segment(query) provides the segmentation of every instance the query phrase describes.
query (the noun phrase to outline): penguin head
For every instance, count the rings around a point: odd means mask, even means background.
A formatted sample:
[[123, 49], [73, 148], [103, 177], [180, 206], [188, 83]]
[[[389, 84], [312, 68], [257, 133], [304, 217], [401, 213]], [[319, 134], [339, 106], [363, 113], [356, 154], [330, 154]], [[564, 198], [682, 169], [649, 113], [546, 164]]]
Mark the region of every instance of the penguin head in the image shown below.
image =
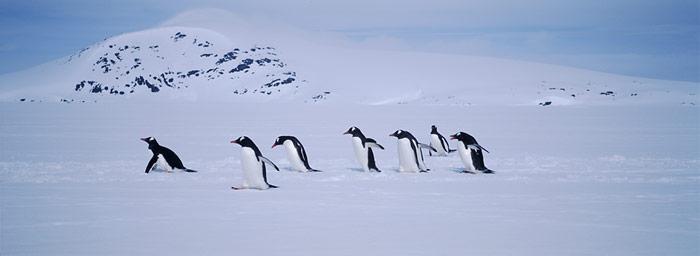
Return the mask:
[[459, 132], [450, 136], [450, 139], [454, 140], [458, 140], [464, 142], [468, 144], [473, 144], [475, 143], [475, 139], [470, 135], [464, 132]]
[[432, 125], [431, 128], [431, 134], [435, 134], [438, 133], [437, 128], [435, 125]]
[[284, 142], [293, 138], [292, 136], [278, 136], [274, 143], [273, 142], [272, 148], [275, 148], [276, 146], [283, 145]]
[[360, 134], [362, 134], [359, 128], [358, 128], [354, 126], [351, 127], [345, 132], [342, 134], [350, 134], [354, 136], [356, 136]]
[[155, 138], [153, 137], [145, 137], [147, 138], [143, 138], [139, 139], [149, 144], [149, 146], [158, 145], [158, 144]]
[[235, 140], [229, 142], [231, 143], [238, 144], [243, 147], [250, 147], [254, 146], [254, 144], [252, 140], [246, 136], [242, 136], [238, 138]]
[[404, 138], [406, 137], [408, 133], [406, 131], [402, 130], [398, 129], [400, 130], [398, 130], [388, 136], [392, 136], [401, 139], [399, 138]]

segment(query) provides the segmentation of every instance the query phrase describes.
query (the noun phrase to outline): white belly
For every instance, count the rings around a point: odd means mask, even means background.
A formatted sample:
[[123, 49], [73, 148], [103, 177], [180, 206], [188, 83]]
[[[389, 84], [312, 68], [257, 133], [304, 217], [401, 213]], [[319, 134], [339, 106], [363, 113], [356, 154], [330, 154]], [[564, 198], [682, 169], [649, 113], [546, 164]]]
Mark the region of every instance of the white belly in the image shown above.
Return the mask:
[[301, 172], [305, 172], [309, 171], [307, 170], [296, 149], [293, 142], [289, 140], [286, 140], [283, 144], [285, 147], [287, 154], [289, 160], [292, 167], [296, 170]]
[[430, 145], [437, 150], [437, 153], [433, 152], [435, 154], [442, 156], [447, 156], [448, 153], [443, 147], [439, 137], [435, 134], [431, 134], [430, 138], [431, 138], [430, 142], [431, 144]]
[[458, 146], [458, 151], [461, 159], [464, 165], [466, 170], [475, 170], [474, 166], [472, 162], [471, 154], [471, 150], [465, 147], [462, 142], [459, 142], [457, 148]]
[[163, 171], [171, 173], [173, 171], [172, 167], [168, 164], [163, 155], [159, 154], [158, 157], [157, 164], [157, 168]]
[[419, 172], [420, 170], [419, 166], [416, 164], [416, 160], [415, 155], [412, 149], [410, 140], [406, 139], [399, 139], [398, 142], [399, 166], [399, 172]]
[[262, 163], [258, 161], [254, 151], [247, 147], [243, 147], [241, 153], [241, 158], [243, 175], [244, 179], [242, 188], [246, 188], [265, 189], [270, 188], [264, 180], [262, 173]]
[[368, 157], [367, 148], [362, 145], [362, 143], [361, 139], [357, 137], [353, 137], [353, 148], [357, 159], [361, 166], [362, 166], [363, 170], [369, 172], [368, 161]]

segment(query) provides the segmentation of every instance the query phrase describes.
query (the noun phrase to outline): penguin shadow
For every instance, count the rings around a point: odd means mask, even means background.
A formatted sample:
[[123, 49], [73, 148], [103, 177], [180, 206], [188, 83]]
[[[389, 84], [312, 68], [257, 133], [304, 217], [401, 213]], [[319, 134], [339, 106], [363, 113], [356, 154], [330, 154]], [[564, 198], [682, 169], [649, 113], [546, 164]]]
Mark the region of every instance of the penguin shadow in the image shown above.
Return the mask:
[[177, 172], [173, 170], [168, 170], [164, 168], [160, 168], [157, 167], [150, 169], [149, 173], [164, 173], [171, 174]]
[[378, 174], [383, 173], [387, 170], [385, 169], [380, 169], [380, 171], [379, 172], [372, 170], [371, 170], [368, 172], [367, 172], [362, 168], [357, 168], [351, 167], [353, 168], [347, 168], [347, 170], [349, 170], [353, 172], [363, 173]]
[[314, 173], [320, 173], [323, 171], [312, 171], [302, 172], [298, 170], [291, 167], [280, 167], [280, 170], [283, 170], [287, 172], [297, 173], [301, 174]]
[[280, 170], [283, 170], [289, 172], [293, 172], [297, 173], [300, 172], [290, 167], [280, 167]]
[[348, 170], [355, 172], [359, 172], [363, 173], [365, 172], [364, 169], [360, 168], [348, 168]]
[[474, 171], [470, 171], [463, 168], [452, 168], [449, 170], [455, 173], [466, 174], [478, 174]]
[[160, 166], [162, 165], [156, 165], [148, 172], [151, 173], [159, 173], [174, 174], [176, 173], [187, 172], [181, 169], [172, 169], [165, 167]]
[[404, 174], [428, 174], [432, 172], [432, 169], [428, 169], [424, 171], [416, 172], [403, 172], [398, 168], [392, 168], [388, 169], [390, 170], [397, 173]]

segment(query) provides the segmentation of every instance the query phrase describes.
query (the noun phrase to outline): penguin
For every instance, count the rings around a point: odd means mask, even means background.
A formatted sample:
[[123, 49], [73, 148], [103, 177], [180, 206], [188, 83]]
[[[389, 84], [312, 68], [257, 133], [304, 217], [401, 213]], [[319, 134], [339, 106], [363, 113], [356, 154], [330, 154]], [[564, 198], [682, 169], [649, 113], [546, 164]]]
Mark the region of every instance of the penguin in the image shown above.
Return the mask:
[[[141, 138], [142, 142], [143, 141], [149, 144], [148, 149], [152, 151], [153, 155], [148, 163], [144, 173], [149, 173], [153, 168], [155, 163], [160, 160], [159, 166], [166, 169], [167, 172], [171, 172], [175, 169], [181, 170], [187, 172], [197, 172], [197, 171], [186, 168], [183, 164], [179, 157], [171, 150], [163, 146], [159, 145], [155, 138], [151, 137]], [[164, 159], [165, 163], [162, 162]]]
[[422, 153], [422, 148], [426, 148], [432, 151], [436, 151], [435, 149], [428, 145], [420, 143], [417, 140], [411, 133], [403, 130], [398, 130], [389, 135], [398, 138], [399, 166], [399, 172], [426, 172], [431, 171], [425, 165]]
[[[452, 153], [456, 151], [456, 150], [450, 148], [449, 144], [445, 137], [438, 132], [436, 126], [432, 124], [431, 129], [430, 142], [430, 146], [436, 149], [436, 155], [441, 156], [446, 156], [450, 153]], [[429, 151], [429, 155], [433, 156], [432, 155], [432, 151]]]
[[357, 159], [360, 164], [365, 172], [373, 171], [380, 172], [376, 165], [374, 154], [372, 148], [378, 148], [384, 150], [383, 146], [379, 144], [374, 139], [365, 137], [359, 128], [352, 126], [345, 132], [342, 134], [348, 134], [352, 135], [353, 143], [353, 148]]
[[292, 136], [279, 136], [275, 141], [271, 148], [281, 145], [285, 146], [288, 158], [291, 163], [293, 168], [301, 172], [321, 172], [318, 170], [311, 168], [309, 164], [307, 155], [304, 147], [301, 143], [296, 137]]
[[235, 190], [244, 189], [258, 189], [262, 190], [270, 188], [277, 188], [277, 186], [268, 183], [267, 178], [266, 163], [272, 165], [279, 172], [279, 168], [271, 161], [263, 156], [258, 148], [252, 140], [244, 135], [229, 143], [239, 144], [242, 148], [241, 155], [242, 169], [244, 176], [244, 181], [241, 187], [230, 187]]
[[450, 136], [452, 140], [457, 140], [460, 142], [457, 147], [459, 152], [460, 157], [465, 167], [464, 173], [474, 173], [473, 170], [480, 171], [484, 173], [495, 173], [484, 165], [483, 151], [490, 153], [487, 149], [478, 144], [478, 143], [474, 137], [464, 132], [459, 132], [455, 134]]

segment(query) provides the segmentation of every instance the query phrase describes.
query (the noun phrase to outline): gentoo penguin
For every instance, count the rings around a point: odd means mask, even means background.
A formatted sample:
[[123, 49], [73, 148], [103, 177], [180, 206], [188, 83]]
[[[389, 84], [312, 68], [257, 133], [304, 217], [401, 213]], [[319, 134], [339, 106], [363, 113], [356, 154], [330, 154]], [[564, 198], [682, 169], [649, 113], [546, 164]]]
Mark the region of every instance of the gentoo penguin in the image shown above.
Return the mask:
[[398, 130], [389, 135], [398, 138], [399, 166], [399, 172], [426, 172], [431, 170], [425, 166], [421, 148], [427, 148], [430, 150], [435, 151], [435, 149], [428, 145], [420, 143], [417, 140], [411, 133], [403, 130]]
[[[179, 157], [171, 150], [163, 146], [159, 145], [155, 138], [152, 137], [142, 138], [140, 139], [144, 141], [150, 146], [148, 148], [152, 151], [153, 155], [148, 163], [144, 173], [149, 173], [153, 169], [153, 165], [160, 159], [161, 161], [159, 164], [160, 167], [165, 168], [167, 172], [171, 172], [175, 169], [181, 170], [187, 172], [196, 172], [196, 171], [186, 168], [183, 164]], [[162, 162], [164, 159], [165, 163]]]
[[474, 137], [464, 132], [459, 132], [455, 134], [450, 136], [452, 140], [459, 140], [458, 147], [459, 154], [461, 159], [465, 166], [465, 173], [473, 173], [472, 170], [476, 170], [480, 171], [484, 173], [495, 173], [484, 165], [483, 151], [490, 152], [477, 143]]
[[241, 187], [231, 187], [236, 190], [240, 189], [259, 189], [278, 188], [276, 186], [269, 184], [267, 180], [266, 163], [271, 164], [278, 172], [279, 169], [273, 162], [263, 156], [258, 148], [252, 140], [246, 136], [242, 136], [229, 143], [239, 144], [242, 148], [241, 153], [242, 170], [244, 175], [244, 181]]
[[[457, 150], [451, 149], [450, 148], [448, 142], [443, 135], [442, 135], [437, 131], [437, 127], [433, 124], [431, 128], [430, 142], [430, 146], [434, 148], [436, 151], [436, 155], [442, 156], [446, 156], [450, 153], [454, 152]], [[429, 151], [429, 155], [433, 156], [432, 155], [432, 151]]]
[[372, 148], [379, 148], [384, 150], [384, 147], [379, 144], [373, 139], [365, 137], [359, 128], [353, 126], [348, 129], [344, 134], [348, 134], [352, 135], [353, 143], [353, 148], [356, 155], [357, 161], [362, 165], [363, 170], [367, 172], [371, 170], [381, 172], [376, 165], [374, 156]]
[[283, 145], [285, 146], [288, 158], [294, 169], [295, 169], [301, 172], [319, 172], [321, 171], [311, 168], [309, 164], [307, 155], [303, 145], [301, 143], [296, 137], [292, 136], [279, 136], [275, 141], [271, 148], [274, 148], [279, 145]]

